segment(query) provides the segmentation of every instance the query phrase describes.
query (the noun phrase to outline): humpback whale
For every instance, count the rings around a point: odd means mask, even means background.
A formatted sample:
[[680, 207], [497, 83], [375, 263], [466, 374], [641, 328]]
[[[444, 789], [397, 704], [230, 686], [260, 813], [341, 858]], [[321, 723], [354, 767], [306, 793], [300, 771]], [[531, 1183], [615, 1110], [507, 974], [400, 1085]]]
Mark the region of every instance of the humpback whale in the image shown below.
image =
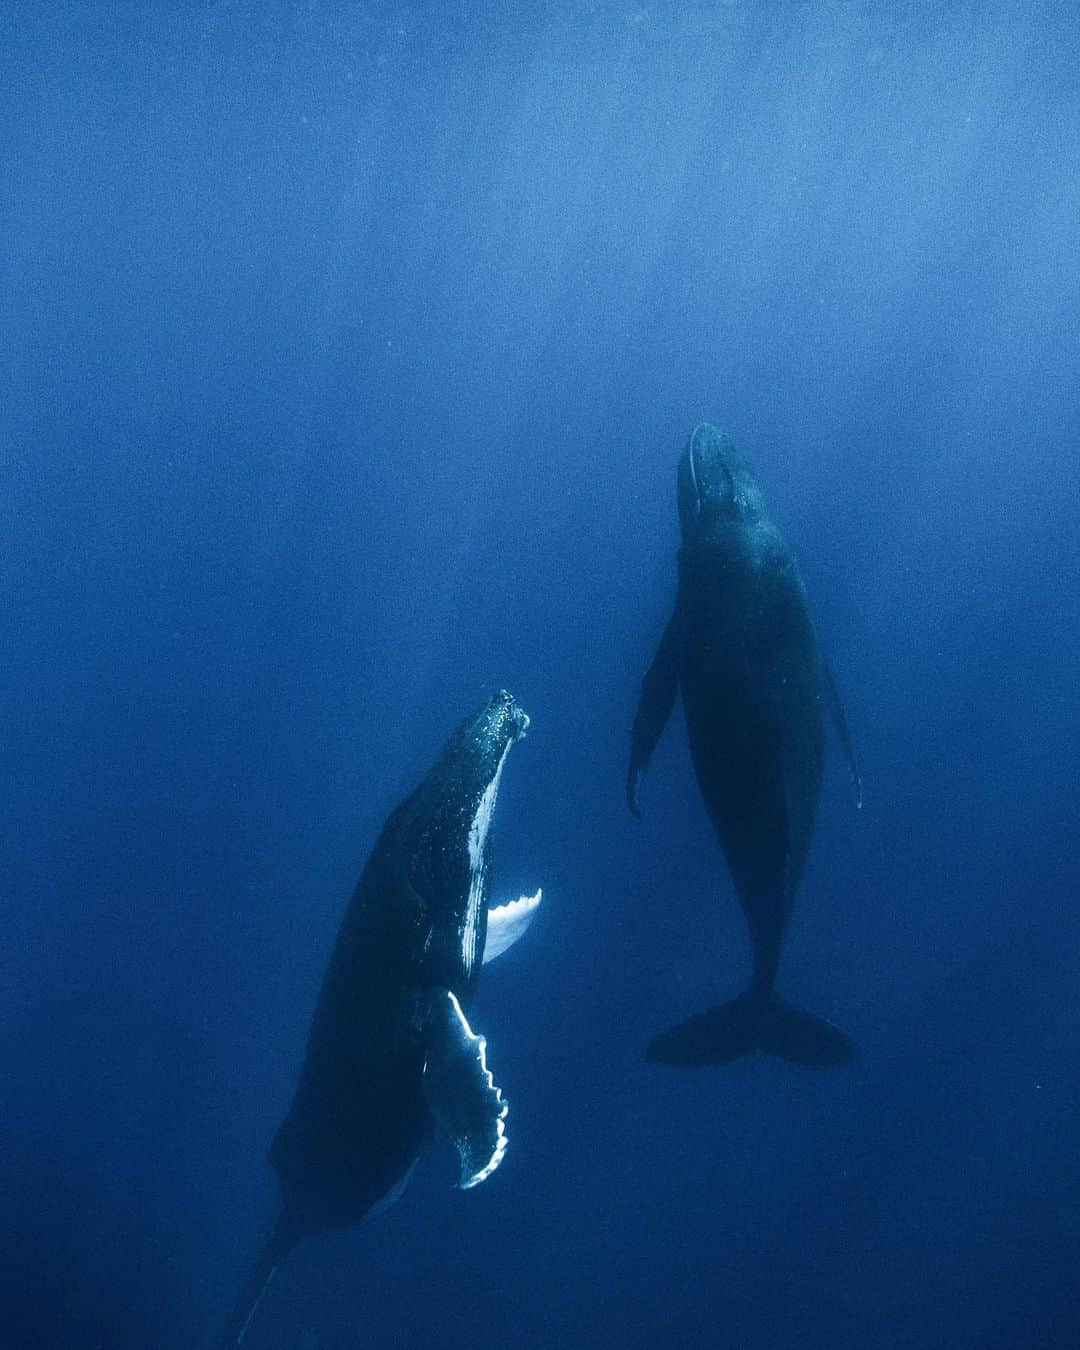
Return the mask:
[[281, 1263], [302, 1236], [315, 1229], [346, 1225], [384, 1209], [400, 1196], [437, 1123], [449, 1132], [460, 1157], [460, 1186], [468, 1190], [488, 1178], [500, 1164], [506, 1147], [507, 1104], [488, 1066], [485, 1038], [473, 1032], [466, 1015], [484, 962], [505, 950], [528, 927], [540, 901], [540, 892], [496, 908], [488, 908], [489, 832], [502, 773], [510, 749], [525, 733], [529, 720], [509, 693], [500, 692], [460, 725], [419, 787], [388, 818], [347, 907], [322, 984], [295, 1095], [273, 1141], [270, 1157], [280, 1179], [280, 1215], [238, 1299], [222, 1345], [241, 1346], [263, 1294]]
[[723, 1063], [757, 1049], [818, 1068], [850, 1061], [855, 1044], [830, 1022], [786, 1003], [774, 992], [782, 941], [811, 839], [823, 768], [823, 707], [828, 704], [860, 805], [861, 785], [844, 714], [831, 676], [820, 653], [804, 587], [790, 548], [767, 514], [761, 489], [732, 441], [704, 422], [693, 430], [678, 465], [677, 494], [682, 538], [675, 605], [643, 683], [632, 733], [626, 792], [630, 812], [638, 816], [638, 784], [680, 692], [696, 779], [749, 928], [753, 955], [752, 981], [743, 995], [694, 1016], [652, 1040], [647, 1051], [648, 1060], [686, 1067]]

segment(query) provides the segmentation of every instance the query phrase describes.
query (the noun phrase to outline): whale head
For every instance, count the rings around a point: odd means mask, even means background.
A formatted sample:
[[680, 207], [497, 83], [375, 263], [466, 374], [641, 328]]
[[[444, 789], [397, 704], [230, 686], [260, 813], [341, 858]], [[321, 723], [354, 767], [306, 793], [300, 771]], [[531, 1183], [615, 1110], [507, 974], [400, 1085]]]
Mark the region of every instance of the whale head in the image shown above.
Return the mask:
[[487, 869], [489, 834], [502, 772], [511, 747], [525, 735], [530, 720], [511, 695], [501, 690], [462, 723], [446, 744], [438, 760], [410, 802], [409, 879], [415, 891], [422, 897], [432, 923], [432, 952], [448, 985], [457, 977], [469, 982], [480, 968], [486, 939]]
[[677, 483], [678, 505], [683, 541], [689, 543], [708, 535], [713, 528], [725, 522], [756, 520], [764, 514], [764, 499], [751, 470], [731, 440], [710, 424], [701, 422], [691, 433], [679, 463]]

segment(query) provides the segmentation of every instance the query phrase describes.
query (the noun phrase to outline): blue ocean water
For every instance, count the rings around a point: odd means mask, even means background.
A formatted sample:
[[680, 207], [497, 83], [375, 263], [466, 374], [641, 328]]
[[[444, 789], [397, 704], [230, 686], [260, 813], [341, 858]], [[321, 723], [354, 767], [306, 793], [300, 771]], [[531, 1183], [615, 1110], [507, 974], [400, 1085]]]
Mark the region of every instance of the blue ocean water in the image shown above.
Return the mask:
[[[430, 1150], [401, 1203], [377, 1221], [310, 1239], [271, 1286], [246, 1348], [618, 1350], [1039, 1350], [1080, 1346], [1080, 1058], [1078, 944], [1080, 353], [1080, 18], [1051, 3], [503, 2], [74, 3], [10, 6], [0, 15], [0, 557], [6, 635], [0, 681], [4, 750], [0, 1346], [175, 1350], [212, 1344], [276, 1203], [266, 1148], [292, 1092], [319, 983], [348, 894], [387, 813], [419, 780], [454, 724], [498, 687], [512, 690], [533, 720], [499, 796], [492, 887], [505, 899], [544, 886], [544, 908], [527, 939], [485, 973], [473, 1016], [511, 1106], [507, 1160], [490, 1182], [462, 1195], [448, 1144]], [[838, 1021], [860, 1046], [853, 1066], [819, 1075], [761, 1056], [698, 1074], [646, 1065], [642, 1048], [658, 1029], [743, 987], [750, 961], [745, 929], [695, 788], [681, 719], [672, 719], [630, 819], [621, 792], [637, 689], [675, 591], [675, 462], [691, 425], [707, 417], [745, 450], [798, 557], [861, 759], [867, 802], [856, 812], [835, 745], [780, 980], [786, 994]]]

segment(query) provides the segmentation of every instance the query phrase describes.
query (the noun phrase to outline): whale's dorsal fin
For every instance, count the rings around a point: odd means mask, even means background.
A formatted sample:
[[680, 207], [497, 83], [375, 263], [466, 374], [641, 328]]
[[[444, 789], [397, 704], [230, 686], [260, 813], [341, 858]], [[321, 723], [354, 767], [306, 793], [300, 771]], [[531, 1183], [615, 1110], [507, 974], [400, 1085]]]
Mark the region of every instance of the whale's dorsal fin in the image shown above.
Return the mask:
[[433, 991], [425, 1027], [426, 1057], [423, 1076], [424, 1093], [431, 1111], [453, 1137], [461, 1159], [460, 1188], [467, 1189], [481, 1183], [496, 1170], [502, 1159], [507, 1144], [504, 1123], [509, 1108], [486, 1065], [486, 1038], [474, 1034], [454, 993], [448, 989]]
[[521, 937], [531, 924], [542, 899], [542, 890], [537, 889], [536, 893], [488, 910], [487, 921], [487, 935], [483, 955], [483, 964], [487, 963], [501, 954]]

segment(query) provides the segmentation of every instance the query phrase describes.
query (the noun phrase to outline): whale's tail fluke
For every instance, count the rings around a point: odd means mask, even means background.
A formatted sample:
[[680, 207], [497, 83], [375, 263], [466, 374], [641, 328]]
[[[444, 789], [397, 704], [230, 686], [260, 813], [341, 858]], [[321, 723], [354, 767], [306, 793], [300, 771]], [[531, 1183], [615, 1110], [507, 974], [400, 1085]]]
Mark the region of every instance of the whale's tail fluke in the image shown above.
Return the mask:
[[242, 1346], [253, 1319], [265, 1293], [281, 1264], [295, 1245], [301, 1234], [300, 1228], [287, 1213], [283, 1213], [259, 1255], [237, 1299], [225, 1333], [220, 1345], [222, 1350], [234, 1350]]
[[855, 1044], [845, 1033], [824, 1018], [792, 1006], [773, 993], [764, 996], [752, 989], [729, 1002], [692, 1016], [651, 1041], [645, 1055], [649, 1062], [689, 1068], [725, 1064], [758, 1049], [804, 1066], [816, 1068], [833, 1067], [851, 1062], [855, 1055]]

